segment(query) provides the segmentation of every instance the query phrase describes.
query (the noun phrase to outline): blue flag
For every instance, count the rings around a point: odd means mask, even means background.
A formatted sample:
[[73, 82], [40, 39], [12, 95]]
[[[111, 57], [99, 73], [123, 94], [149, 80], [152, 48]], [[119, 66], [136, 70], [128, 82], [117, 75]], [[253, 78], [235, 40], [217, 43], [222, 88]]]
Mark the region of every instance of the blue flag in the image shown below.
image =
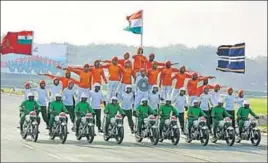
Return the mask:
[[245, 43], [239, 43], [241, 44], [229, 45], [222, 45], [218, 47], [217, 54], [219, 57], [218, 61], [218, 65], [216, 69], [217, 70], [225, 72], [241, 73], [245, 73]]

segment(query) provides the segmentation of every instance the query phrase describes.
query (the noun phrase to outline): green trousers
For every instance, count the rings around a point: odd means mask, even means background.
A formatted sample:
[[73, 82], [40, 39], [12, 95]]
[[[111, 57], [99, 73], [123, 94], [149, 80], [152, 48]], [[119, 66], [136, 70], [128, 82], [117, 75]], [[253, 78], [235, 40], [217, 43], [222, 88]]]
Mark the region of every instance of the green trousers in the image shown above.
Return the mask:
[[227, 114], [228, 112], [232, 117], [232, 125], [234, 129], [235, 127], [235, 111], [233, 110], [227, 110]]
[[134, 124], [132, 116], [132, 110], [124, 110], [125, 114], [124, 119], [126, 115], [126, 118], [127, 116], [129, 126], [132, 130], [134, 126]]
[[[49, 126], [48, 116], [47, 111], [47, 107], [45, 106], [40, 106], [41, 109], [40, 113], [41, 111], [42, 117], [43, 119], [47, 126], [48, 124]], [[39, 115], [39, 114], [38, 113], [38, 115]]]
[[166, 119], [170, 119], [168, 118], [162, 118], [161, 116], [160, 121], [160, 127], [159, 125], [160, 136], [162, 136], [162, 133], [165, 122]]
[[[25, 114], [23, 113], [21, 114], [20, 123], [20, 128], [21, 132], [23, 129], [23, 125], [25, 120], [25, 116], [29, 114]], [[40, 124], [40, 118], [38, 115], [36, 118], [37, 123]]]
[[190, 131], [193, 125], [193, 123], [195, 120], [199, 120], [196, 118], [188, 118], [188, 130], [190, 134]]
[[67, 106], [65, 105], [66, 108], [69, 113], [70, 117], [72, 123], [74, 123], [75, 120], [75, 116], [74, 109], [73, 105], [69, 106]]
[[238, 121], [239, 133], [241, 137], [242, 131], [242, 130], [244, 126], [245, 121], [249, 120], [247, 119], [249, 118], [241, 118], [236, 121]]
[[[94, 121], [94, 122], [96, 125], [98, 128], [99, 130], [101, 127], [101, 109], [94, 109], [95, 114]], [[95, 122], [95, 118], [96, 120], [96, 124]]]
[[137, 126], [139, 135], [140, 133], [141, 135], [142, 128], [142, 124], [145, 122], [143, 122], [146, 117], [139, 116], [140, 117], [137, 117], [138, 121], [138, 125]]
[[214, 118], [212, 121], [213, 121], [212, 127], [213, 129], [213, 136], [216, 137], [217, 128], [219, 124], [219, 122], [220, 120]]

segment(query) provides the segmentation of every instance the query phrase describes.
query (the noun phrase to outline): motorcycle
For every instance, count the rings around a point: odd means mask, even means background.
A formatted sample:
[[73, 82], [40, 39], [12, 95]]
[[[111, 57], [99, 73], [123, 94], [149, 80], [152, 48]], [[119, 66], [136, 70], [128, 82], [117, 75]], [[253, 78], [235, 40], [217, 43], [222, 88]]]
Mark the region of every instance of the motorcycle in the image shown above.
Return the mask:
[[33, 141], [36, 142], [38, 138], [39, 132], [39, 125], [37, 121], [37, 116], [38, 116], [36, 112], [37, 111], [32, 111], [27, 115], [25, 116], [25, 120], [23, 126], [23, 131], [21, 135], [23, 139], [26, 139], [28, 135], [30, 135]]
[[162, 136], [163, 138], [159, 140], [159, 142], [163, 142], [164, 139], [168, 139], [171, 140], [171, 141], [173, 145], [177, 145], [179, 143], [180, 137], [180, 130], [177, 123], [177, 117], [175, 116], [171, 116], [170, 119], [166, 119], [165, 122], [162, 133]]
[[[110, 138], [115, 138], [117, 144], [121, 144], [124, 138], [124, 133], [123, 118], [121, 114], [118, 114], [116, 115], [110, 119], [110, 123], [109, 123], [107, 135], [105, 133], [104, 135], [104, 139], [105, 141], [109, 141]], [[105, 114], [104, 121], [107, 121], [106, 120], [106, 116]], [[105, 129], [104, 127], [104, 132], [106, 133]], [[106, 122], [105, 122], [104, 122], [105, 125]]]
[[[143, 139], [144, 138], [149, 138], [151, 142], [153, 145], [157, 145], [159, 141], [159, 129], [157, 123], [157, 117], [153, 115], [151, 115], [146, 118], [145, 117], [143, 121], [141, 134], [140, 136], [138, 135], [137, 126], [135, 129], [135, 138], [137, 142], [141, 142]], [[138, 123], [137, 120], [138, 120], [136, 117], [136, 124]]]
[[[207, 125], [207, 121], [205, 117], [199, 117], [198, 120], [195, 120], [194, 119], [192, 128], [191, 128], [189, 132], [187, 127], [188, 125], [188, 121], [186, 121], [185, 129], [185, 133], [188, 135], [186, 141], [187, 143], [191, 143], [192, 140], [200, 140], [201, 144], [204, 146], [206, 146], [208, 144], [209, 140], [209, 130]], [[191, 138], [190, 139], [189, 134], [191, 134]]]
[[68, 134], [67, 125], [67, 117], [66, 113], [62, 112], [59, 115], [55, 116], [55, 120], [53, 124], [51, 136], [50, 134], [50, 138], [53, 140], [56, 138], [54, 137], [59, 137], [62, 144], [64, 144], [66, 142]]
[[94, 130], [93, 115], [91, 113], [87, 113], [84, 117], [81, 118], [81, 120], [78, 131], [77, 140], [81, 140], [82, 137], [86, 137], [86, 138], [88, 142], [88, 143], [92, 143], [94, 139]]
[[216, 143], [218, 139], [219, 140], [225, 140], [228, 146], [232, 146], [234, 144], [235, 140], [235, 131], [233, 127], [232, 126], [232, 119], [228, 117], [227, 117], [225, 118], [224, 119], [224, 120], [219, 121], [219, 124], [216, 131], [216, 138], [212, 138], [211, 141], [212, 143]]
[[[250, 140], [253, 146], [258, 146], [261, 140], [261, 133], [259, 128], [257, 128], [258, 122], [258, 120], [256, 119], [250, 119], [244, 122], [244, 127], [242, 129], [241, 139], [238, 138], [237, 141], [237, 143], [239, 143], [243, 140], [248, 140], [246, 141]], [[237, 134], [239, 134], [239, 131], [237, 131]]]

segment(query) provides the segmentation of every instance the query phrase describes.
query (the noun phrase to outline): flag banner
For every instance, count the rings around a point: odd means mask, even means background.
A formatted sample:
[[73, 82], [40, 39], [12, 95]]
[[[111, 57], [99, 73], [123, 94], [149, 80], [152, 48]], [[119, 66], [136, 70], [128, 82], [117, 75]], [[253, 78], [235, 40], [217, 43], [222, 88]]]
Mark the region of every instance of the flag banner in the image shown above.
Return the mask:
[[33, 31], [22, 31], [18, 32], [8, 32], [4, 37], [1, 43], [1, 54], [3, 55], [12, 53], [13, 54], [28, 55], [32, 55], [33, 34]]
[[218, 61], [218, 65], [216, 69], [217, 70], [224, 72], [243, 73], [245, 73], [245, 43], [239, 43], [241, 44], [229, 45], [223, 45], [219, 46], [217, 50], [217, 54], [219, 57]]
[[131, 15], [126, 17], [127, 21], [129, 22], [129, 26], [128, 26], [125, 28], [123, 29], [126, 31], [132, 32], [134, 34], [142, 34], [143, 28], [143, 21], [142, 23], [143, 19], [142, 14], [143, 14], [143, 10], [141, 10]]

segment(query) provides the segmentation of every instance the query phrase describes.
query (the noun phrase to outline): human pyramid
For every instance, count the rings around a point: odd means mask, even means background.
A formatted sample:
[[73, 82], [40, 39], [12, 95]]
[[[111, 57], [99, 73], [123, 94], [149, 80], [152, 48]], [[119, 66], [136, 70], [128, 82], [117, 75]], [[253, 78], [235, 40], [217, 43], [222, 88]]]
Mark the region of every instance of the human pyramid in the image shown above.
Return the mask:
[[[179, 118], [179, 123], [183, 133], [184, 132], [185, 120], [184, 112], [188, 110], [188, 118], [190, 113], [197, 114], [195, 118], [202, 116], [206, 117], [208, 128], [211, 130], [213, 120], [213, 129], [215, 138], [216, 129], [214, 130], [218, 120], [214, 117], [217, 107], [223, 108], [225, 102], [223, 114], [232, 118], [232, 126], [235, 127], [235, 103], [240, 109], [249, 103], [244, 99], [243, 90], [239, 90], [238, 94], [234, 96], [232, 87], [227, 88], [226, 94], [222, 89], [223, 87], [218, 84], [212, 85], [208, 84], [208, 80], [216, 77], [210, 76], [203, 76], [193, 71], [187, 70], [185, 66], [178, 68], [171, 67], [176, 64], [168, 60], [164, 63], [155, 61], [155, 54], [150, 54], [148, 59], [143, 54], [143, 50], [140, 46], [137, 50], [137, 54], [132, 56], [133, 62], [130, 59], [130, 55], [127, 51], [122, 59], [114, 57], [110, 60], [96, 60], [93, 65], [86, 64], [82, 67], [69, 66], [65, 68], [58, 66], [56, 67], [65, 71], [65, 76], [60, 77], [48, 74], [39, 74], [53, 79], [53, 84], [50, 86], [46, 86], [45, 80], [41, 80], [38, 88], [31, 88], [30, 83], [26, 82], [24, 92], [26, 102], [31, 95], [32, 98], [32, 92], [37, 92], [37, 105], [40, 106], [40, 111], [51, 135], [55, 116], [51, 114], [52, 110], [56, 111], [58, 115], [62, 110], [68, 112], [77, 136], [82, 116], [88, 112], [93, 113], [96, 120], [96, 124], [99, 132], [105, 131], [105, 135], [108, 135], [108, 127], [112, 116], [106, 116], [105, 124], [101, 123], [102, 104], [105, 106], [104, 113], [107, 115], [112, 114], [114, 117], [118, 112], [128, 119], [128, 123], [132, 133], [135, 133], [134, 129], [135, 125], [132, 118], [134, 114], [138, 120], [137, 129], [137, 134], [141, 137], [142, 124], [144, 119], [150, 114], [160, 117], [160, 138], [162, 138], [162, 131], [165, 120], [170, 118], [171, 112]], [[106, 97], [104, 96], [102, 88], [103, 83], [108, 84]], [[70, 77], [72, 72], [79, 76], [79, 80]], [[109, 76], [107, 80], [103, 69], [107, 69]], [[192, 122], [189, 119], [189, 124], [187, 128], [191, 129]], [[203, 82], [202, 86], [198, 86], [198, 82]], [[175, 87], [172, 89], [173, 81], [175, 81]], [[196, 111], [192, 108], [199, 108], [200, 110]], [[81, 110], [85, 113], [81, 115]], [[188, 134], [189, 138], [192, 135]], [[21, 120], [21, 127], [23, 123]]]

